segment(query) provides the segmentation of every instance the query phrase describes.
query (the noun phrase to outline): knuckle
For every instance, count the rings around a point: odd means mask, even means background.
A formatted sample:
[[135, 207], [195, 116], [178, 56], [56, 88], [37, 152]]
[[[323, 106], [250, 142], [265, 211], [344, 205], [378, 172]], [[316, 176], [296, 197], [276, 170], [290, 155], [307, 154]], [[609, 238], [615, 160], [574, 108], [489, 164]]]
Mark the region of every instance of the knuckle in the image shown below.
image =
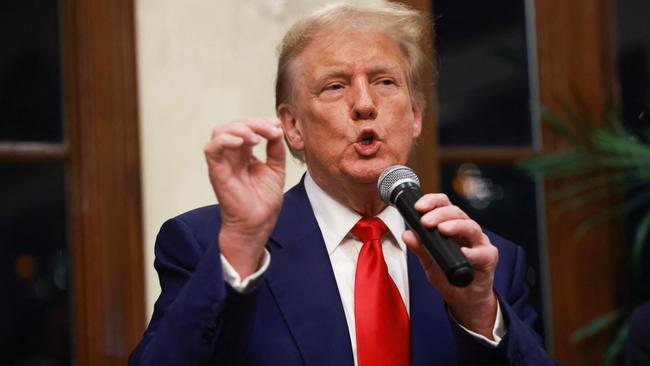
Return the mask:
[[450, 211], [453, 215], [457, 217], [464, 218], [465, 216], [465, 214], [463, 210], [459, 207], [455, 205], [450, 205], [449, 207]]
[[428, 193], [426, 194], [425, 194], [417, 200], [419, 201], [417, 202], [425, 203], [426, 205], [430, 205], [433, 201], [434, 203], [434, 194]]
[[465, 219], [465, 220], [468, 224], [468, 228], [469, 232], [473, 237], [482, 239], [483, 234], [479, 224], [475, 221], [471, 219]]
[[421, 220], [425, 225], [429, 226], [434, 225], [439, 221], [439, 217], [437, 213], [434, 211], [428, 211], [422, 216], [422, 220]]

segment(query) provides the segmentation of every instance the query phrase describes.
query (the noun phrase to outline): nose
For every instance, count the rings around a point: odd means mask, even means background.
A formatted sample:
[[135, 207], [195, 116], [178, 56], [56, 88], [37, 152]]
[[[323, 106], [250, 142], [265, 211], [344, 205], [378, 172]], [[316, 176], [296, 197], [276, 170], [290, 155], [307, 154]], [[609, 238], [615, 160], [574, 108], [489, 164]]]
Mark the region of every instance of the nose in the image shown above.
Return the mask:
[[359, 80], [353, 88], [353, 98], [351, 111], [353, 120], [371, 120], [377, 118], [377, 110], [368, 82]]

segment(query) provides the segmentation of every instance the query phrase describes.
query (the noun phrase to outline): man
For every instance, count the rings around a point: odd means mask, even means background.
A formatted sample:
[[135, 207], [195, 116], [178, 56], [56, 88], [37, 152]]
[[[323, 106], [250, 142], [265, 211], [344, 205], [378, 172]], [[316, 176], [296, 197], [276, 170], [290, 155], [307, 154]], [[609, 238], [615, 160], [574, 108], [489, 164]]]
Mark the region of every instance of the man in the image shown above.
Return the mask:
[[[422, 223], [454, 239], [475, 269], [475, 279], [466, 289], [452, 286], [394, 208], [386, 206], [377, 195], [376, 179], [387, 166], [405, 163], [422, 126], [423, 100], [418, 77], [423, 58], [418, 48], [419, 35], [426, 21], [416, 12], [395, 4], [370, 8], [339, 5], [327, 8], [297, 23], [286, 35], [281, 46], [276, 89], [277, 119], [242, 119], [216, 128], [205, 150], [210, 179], [220, 205], [193, 210], [164, 224], [156, 241], [156, 267], [163, 288], [144, 338], [130, 357], [130, 365], [348, 365], [553, 364], [530, 327], [536, 315], [525, 303], [527, 292], [523, 277], [525, 267], [522, 250], [493, 235], [485, 235], [479, 225], [441, 194], [425, 194], [415, 205], [423, 214]], [[294, 155], [304, 160], [308, 171], [302, 182], [283, 196], [285, 157], [283, 136]], [[252, 155], [252, 146], [267, 139], [267, 161], [261, 162]]]

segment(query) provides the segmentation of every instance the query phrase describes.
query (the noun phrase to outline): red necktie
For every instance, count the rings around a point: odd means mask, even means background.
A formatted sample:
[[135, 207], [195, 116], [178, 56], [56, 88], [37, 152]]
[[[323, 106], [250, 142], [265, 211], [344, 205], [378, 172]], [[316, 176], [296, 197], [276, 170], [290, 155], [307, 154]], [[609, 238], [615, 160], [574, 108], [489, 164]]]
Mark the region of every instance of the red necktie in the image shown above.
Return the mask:
[[410, 362], [410, 342], [409, 321], [405, 306], [398, 289], [389, 274], [382, 250], [381, 238], [388, 230], [384, 222], [377, 218], [361, 218], [350, 232], [364, 242], [359, 256], [356, 270], [355, 285], [355, 314], [358, 366], [408, 366]]

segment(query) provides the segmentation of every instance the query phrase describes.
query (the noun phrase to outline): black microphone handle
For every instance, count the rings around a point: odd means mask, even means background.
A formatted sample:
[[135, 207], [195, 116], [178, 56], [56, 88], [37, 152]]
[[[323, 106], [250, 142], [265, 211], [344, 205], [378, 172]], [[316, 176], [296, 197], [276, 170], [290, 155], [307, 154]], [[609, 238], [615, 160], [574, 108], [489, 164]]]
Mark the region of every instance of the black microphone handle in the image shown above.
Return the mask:
[[423, 215], [413, 207], [415, 203], [422, 195], [418, 186], [414, 184], [408, 184], [402, 189], [394, 189], [393, 194], [398, 195], [392, 201], [408, 224], [417, 234], [420, 238], [423, 244], [447, 276], [449, 283], [457, 287], [465, 287], [471, 283], [474, 275], [474, 271], [457, 244], [447, 237], [441, 235], [437, 229], [433, 228], [425, 228], [422, 224], [420, 220]]

